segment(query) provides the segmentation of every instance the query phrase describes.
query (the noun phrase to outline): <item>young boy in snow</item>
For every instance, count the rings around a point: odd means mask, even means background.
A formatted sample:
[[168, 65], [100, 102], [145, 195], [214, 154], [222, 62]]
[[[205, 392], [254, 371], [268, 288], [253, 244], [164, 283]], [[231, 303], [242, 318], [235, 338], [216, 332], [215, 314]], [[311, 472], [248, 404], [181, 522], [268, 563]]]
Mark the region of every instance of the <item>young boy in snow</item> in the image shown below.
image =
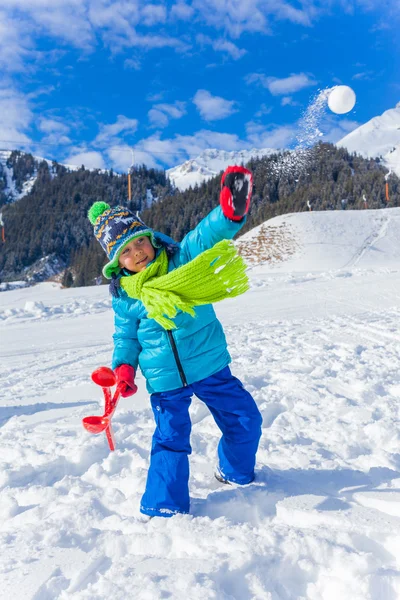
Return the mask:
[[126, 397], [136, 393], [135, 376], [138, 364], [146, 380], [156, 424], [146, 487], [139, 510], [146, 515], [167, 517], [177, 513], [189, 513], [189, 465], [191, 421], [188, 413], [193, 393], [206, 404], [222, 433], [218, 449], [219, 464], [215, 476], [224, 483], [248, 484], [254, 480], [255, 457], [261, 432], [261, 416], [253, 398], [229, 369], [230, 358], [223, 330], [210, 303], [243, 293], [248, 287], [244, 264], [229, 240], [242, 228], [249, 208], [252, 188], [252, 174], [242, 167], [228, 167], [222, 177], [219, 207], [215, 208], [178, 244], [168, 237], [149, 228], [128, 209], [121, 207], [110, 208], [106, 203], [98, 202], [91, 207], [88, 214], [98, 240], [107, 254], [109, 261], [103, 269], [104, 276], [112, 280], [110, 285], [115, 315], [114, 351], [112, 365], [119, 383], [123, 384], [122, 395]]

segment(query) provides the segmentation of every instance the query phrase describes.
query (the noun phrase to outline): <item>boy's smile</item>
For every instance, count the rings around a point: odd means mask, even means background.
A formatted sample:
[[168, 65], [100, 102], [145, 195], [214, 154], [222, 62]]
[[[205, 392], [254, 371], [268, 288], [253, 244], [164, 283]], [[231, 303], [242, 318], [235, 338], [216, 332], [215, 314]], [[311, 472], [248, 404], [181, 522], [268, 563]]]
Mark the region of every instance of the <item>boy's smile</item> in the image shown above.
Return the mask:
[[133, 272], [138, 272], [143, 271], [150, 262], [154, 260], [155, 256], [155, 250], [150, 241], [149, 236], [140, 236], [130, 241], [123, 249], [119, 257], [119, 266]]

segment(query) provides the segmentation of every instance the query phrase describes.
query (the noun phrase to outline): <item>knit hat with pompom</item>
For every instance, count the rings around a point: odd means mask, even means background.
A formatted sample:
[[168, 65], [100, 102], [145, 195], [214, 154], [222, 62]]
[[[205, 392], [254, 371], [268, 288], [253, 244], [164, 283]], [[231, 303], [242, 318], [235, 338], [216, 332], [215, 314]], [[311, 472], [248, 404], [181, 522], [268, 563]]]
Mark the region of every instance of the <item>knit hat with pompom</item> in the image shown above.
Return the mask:
[[88, 217], [94, 228], [94, 233], [97, 239], [106, 253], [109, 261], [103, 268], [103, 274], [105, 278], [111, 279], [113, 273], [118, 273], [120, 269], [118, 262], [119, 257], [126, 244], [135, 238], [144, 235], [149, 236], [154, 247], [158, 247], [157, 243], [154, 239], [154, 232], [137, 216], [128, 209], [124, 207], [119, 206], [112, 208], [105, 202], [95, 202], [88, 211]]

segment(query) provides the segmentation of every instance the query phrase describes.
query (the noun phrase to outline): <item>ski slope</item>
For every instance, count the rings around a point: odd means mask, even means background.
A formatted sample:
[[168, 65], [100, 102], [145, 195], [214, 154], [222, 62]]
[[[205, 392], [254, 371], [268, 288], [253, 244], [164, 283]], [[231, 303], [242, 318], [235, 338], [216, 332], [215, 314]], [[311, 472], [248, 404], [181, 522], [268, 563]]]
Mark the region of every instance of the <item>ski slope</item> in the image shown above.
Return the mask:
[[122, 400], [113, 419], [117, 449], [109, 454], [105, 436], [91, 436], [80, 426], [83, 416], [102, 413], [102, 392], [89, 380], [92, 369], [111, 362], [113, 319], [106, 287], [63, 290], [51, 283], [0, 293], [1, 385], [0, 418], [0, 597], [15, 600], [215, 600], [396, 600], [400, 598], [400, 241], [400, 209], [371, 210], [289, 214], [272, 220], [239, 239], [241, 251], [247, 248], [252, 288], [246, 295], [215, 306], [225, 328], [233, 360], [232, 369], [255, 397], [264, 419], [255, 483], [246, 487], [223, 486], [212, 477], [219, 433], [206, 407], [195, 398], [192, 405], [191, 514], [143, 522], [138, 506], [145, 482], [154, 423], [143, 379], [138, 377], [139, 392], [132, 398]]

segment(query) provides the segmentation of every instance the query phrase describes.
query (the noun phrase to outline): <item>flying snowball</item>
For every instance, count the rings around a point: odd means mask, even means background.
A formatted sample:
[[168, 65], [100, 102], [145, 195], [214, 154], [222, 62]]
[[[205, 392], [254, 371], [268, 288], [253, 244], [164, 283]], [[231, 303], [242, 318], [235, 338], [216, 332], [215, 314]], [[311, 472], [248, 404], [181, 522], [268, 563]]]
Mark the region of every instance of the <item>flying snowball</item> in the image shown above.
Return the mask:
[[348, 86], [342, 85], [338, 86], [335, 86], [329, 94], [328, 99], [328, 105], [330, 109], [333, 113], [339, 114], [343, 114], [348, 112], [352, 110], [355, 104], [356, 100], [356, 96], [354, 91]]

